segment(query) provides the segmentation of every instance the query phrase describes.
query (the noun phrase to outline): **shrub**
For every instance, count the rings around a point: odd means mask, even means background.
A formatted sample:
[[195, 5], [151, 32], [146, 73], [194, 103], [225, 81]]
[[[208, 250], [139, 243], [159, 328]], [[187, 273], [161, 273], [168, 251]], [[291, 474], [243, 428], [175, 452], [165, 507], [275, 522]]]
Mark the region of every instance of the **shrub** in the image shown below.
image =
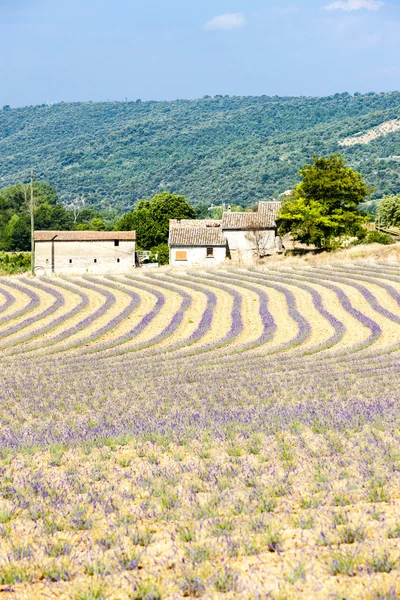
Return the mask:
[[224, 593], [232, 591], [236, 591], [237, 588], [238, 576], [236, 572], [226, 567], [224, 571], [216, 576], [214, 580], [214, 585], [217, 591]]
[[183, 580], [180, 587], [183, 597], [198, 597], [202, 596], [205, 591], [205, 586], [203, 581], [200, 577], [190, 576], [186, 576]]
[[354, 555], [349, 553], [337, 553], [334, 557], [330, 565], [330, 571], [331, 575], [340, 575], [355, 576], [356, 573], [355, 568], [356, 560]]
[[153, 585], [148, 583], [143, 583], [138, 586], [135, 590], [132, 596], [132, 600], [161, 600], [161, 594], [159, 590]]
[[294, 568], [291, 572], [285, 575], [285, 579], [290, 583], [293, 585], [298, 581], [301, 579], [301, 580], [305, 580], [306, 572], [305, 567], [301, 564], [298, 565], [298, 566]]
[[267, 548], [269, 552], [279, 552], [282, 548], [282, 541], [279, 532], [274, 531], [270, 531], [266, 534], [265, 539], [265, 541]]
[[391, 558], [387, 552], [382, 553], [384, 554], [378, 556], [374, 556], [371, 560], [368, 565], [369, 571], [376, 573], [389, 573], [395, 569], [396, 565], [395, 561]]
[[347, 526], [341, 530], [339, 534], [340, 543], [345, 544], [352, 544], [357, 541], [362, 541], [365, 536], [364, 529], [360, 527], [355, 527]]
[[105, 600], [104, 590], [100, 587], [101, 588], [93, 588], [89, 590], [80, 592], [78, 594], [75, 598], [75, 600]]
[[400, 538], [400, 525], [396, 525], [396, 526], [389, 530], [388, 533], [388, 538], [391, 539], [395, 539]]
[[386, 234], [379, 231], [372, 231], [367, 234], [367, 236], [363, 239], [362, 243], [365, 244], [369, 244], [376, 243], [385, 245], [389, 245], [394, 243], [394, 241], [391, 235]]
[[7, 585], [26, 582], [30, 580], [29, 574], [25, 569], [21, 567], [16, 565], [11, 564], [0, 570], [0, 585]]

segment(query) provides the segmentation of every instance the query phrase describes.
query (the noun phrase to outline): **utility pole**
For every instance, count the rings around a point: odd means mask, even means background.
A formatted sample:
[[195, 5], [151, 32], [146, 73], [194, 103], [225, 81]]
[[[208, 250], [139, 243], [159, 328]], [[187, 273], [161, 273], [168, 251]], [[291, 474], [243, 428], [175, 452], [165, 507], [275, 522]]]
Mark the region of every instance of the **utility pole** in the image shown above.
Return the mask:
[[35, 276], [35, 251], [34, 230], [35, 225], [34, 220], [34, 210], [35, 206], [34, 199], [34, 173], [35, 172], [31, 171], [30, 180], [30, 206], [31, 228], [31, 270], [32, 276]]

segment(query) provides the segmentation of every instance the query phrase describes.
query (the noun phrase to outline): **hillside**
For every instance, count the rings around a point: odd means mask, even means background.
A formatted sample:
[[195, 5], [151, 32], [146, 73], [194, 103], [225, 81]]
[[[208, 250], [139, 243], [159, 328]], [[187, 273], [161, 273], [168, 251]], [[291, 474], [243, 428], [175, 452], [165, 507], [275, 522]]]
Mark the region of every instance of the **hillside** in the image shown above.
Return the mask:
[[400, 110], [400, 92], [361, 95], [337, 94], [328, 98], [221, 97], [163, 102], [62, 103], [0, 111], [0, 164], [1, 182], [4, 186], [26, 179], [27, 172], [33, 167], [41, 178], [54, 185], [65, 202], [78, 194], [84, 194], [90, 204], [99, 207], [131, 208], [137, 199], [147, 197], [164, 188], [184, 194], [192, 204], [226, 201], [234, 203], [251, 204], [260, 199], [270, 197], [294, 186], [298, 180], [297, 170], [313, 155], [342, 152], [351, 165], [362, 172], [370, 185], [376, 186], [375, 197], [400, 191], [400, 131], [396, 126]]

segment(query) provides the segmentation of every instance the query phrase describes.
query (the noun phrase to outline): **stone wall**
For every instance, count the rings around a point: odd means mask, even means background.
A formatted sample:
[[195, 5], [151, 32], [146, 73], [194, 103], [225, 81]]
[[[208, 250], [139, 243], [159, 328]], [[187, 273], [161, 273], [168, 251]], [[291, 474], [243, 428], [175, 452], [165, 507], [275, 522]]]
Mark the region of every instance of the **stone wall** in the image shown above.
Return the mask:
[[[226, 247], [213, 247], [213, 257], [207, 256], [207, 247], [189, 246], [181, 247], [173, 246], [170, 249], [170, 259], [169, 264], [173, 266], [181, 266], [183, 267], [198, 266], [210, 267], [218, 265], [224, 262], [226, 258]], [[183, 257], [182, 253], [186, 253], [186, 260], [180, 260], [176, 257]]]
[[102, 240], [100, 241], [35, 241], [35, 270], [38, 275], [43, 274], [50, 275], [52, 271], [52, 252], [54, 252], [54, 272], [62, 274], [86, 274], [125, 273], [133, 270], [135, 266], [135, 241], [120, 240], [117, 246], [113, 240]]

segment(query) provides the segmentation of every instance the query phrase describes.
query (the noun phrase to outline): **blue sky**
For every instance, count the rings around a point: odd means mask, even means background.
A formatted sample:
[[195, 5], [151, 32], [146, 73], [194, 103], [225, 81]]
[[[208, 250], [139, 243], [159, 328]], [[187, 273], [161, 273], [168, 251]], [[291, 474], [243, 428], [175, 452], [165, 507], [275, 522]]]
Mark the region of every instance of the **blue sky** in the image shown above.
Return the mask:
[[167, 100], [219, 94], [242, 95], [327, 95], [337, 92], [362, 92], [400, 90], [400, 0], [282, 0], [203, 0], [199, 2], [183, 0], [0, 0], [0, 105], [19, 106], [57, 101], [142, 99]]

